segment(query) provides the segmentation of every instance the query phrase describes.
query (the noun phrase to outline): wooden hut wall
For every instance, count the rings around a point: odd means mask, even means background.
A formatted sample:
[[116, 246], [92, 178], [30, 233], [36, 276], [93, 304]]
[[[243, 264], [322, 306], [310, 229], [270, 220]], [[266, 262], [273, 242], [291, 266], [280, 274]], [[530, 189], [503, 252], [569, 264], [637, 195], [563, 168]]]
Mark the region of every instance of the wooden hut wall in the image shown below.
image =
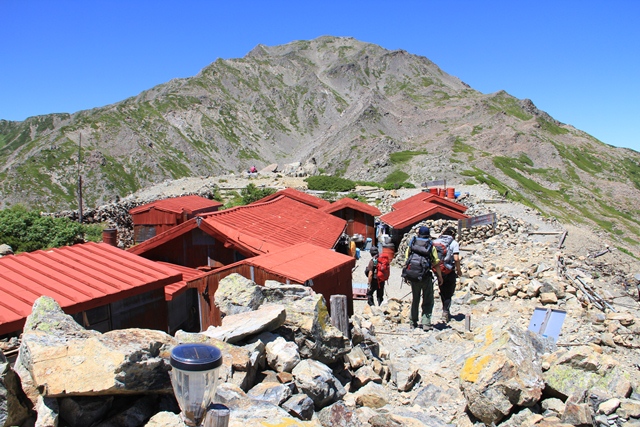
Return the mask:
[[160, 211], [153, 208], [147, 211], [132, 215], [132, 219], [134, 226], [134, 242], [139, 243], [160, 234], [185, 221], [183, 214]]
[[222, 242], [205, 233], [201, 229], [197, 228], [190, 232], [175, 238], [157, 247], [147, 251], [142, 256], [150, 260], [167, 262], [187, 267], [194, 268], [205, 266], [211, 266], [216, 268], [236, 262], [236, 251], [232, 248], [226, 248]]
[[374, 217], [366, 213], [349, 208], [345, 208], [332, 213], [332, 214], [347, 221], [346, 234], [352, 236], [355, 234], [361, 234], [365, 239], [368, 238], [375, 240], [375, 236]]
[[139, 328], [161, 330], [166, 332], [168, 328], [168, 314], [163, 287], [152, 291], [126, 298], [88, 310], [76, 313], [72, 317], [85, 328], [105, 332], [118, 329]]
[[171, 299], [173, 300], [167, 302], [168, 316], [168, 333], [174, 335], [177, 330], [182, 330], [186, 332], [199, 332], [198, 303], [198, 294], [197, 289], [188, 289]]
[[352, 270], [353, 265], [349, 265], [327, 271], [313, 278], [313, 286], [312, 288], [315, 292], [323, 295], [325, 299], [328, 308], [330, 311], [330, 299], [331, 295], [345, 295], [347, 299], [348, 316], [352, 316], [353, 312]]

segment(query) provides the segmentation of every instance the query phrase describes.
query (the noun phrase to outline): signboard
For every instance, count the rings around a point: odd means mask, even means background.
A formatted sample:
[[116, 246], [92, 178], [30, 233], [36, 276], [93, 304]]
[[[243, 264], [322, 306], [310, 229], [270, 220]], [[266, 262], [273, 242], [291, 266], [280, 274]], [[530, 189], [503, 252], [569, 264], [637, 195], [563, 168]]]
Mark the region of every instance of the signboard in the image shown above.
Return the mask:
[[532, 316], [528, 329], [533, 332], [541, 335], [544, 337], [551, 337], [556, 343], [559, 336], [562, 325], [566, 316], [566, 312], [561, 310], [546, 308], [536, 308]]
[[463, 228], [471, 228], [476, 226], [492, 224], [495, 232], [496, 213], [487, 214], [478, 216], [464, 219], [458, 219], [458, 234], [460, 235]]
[[438, 180], [434, 181], [430, 181], [422, 183], [422, 187], [435, 187], [439, 186], [446, 187], [446, 180]]

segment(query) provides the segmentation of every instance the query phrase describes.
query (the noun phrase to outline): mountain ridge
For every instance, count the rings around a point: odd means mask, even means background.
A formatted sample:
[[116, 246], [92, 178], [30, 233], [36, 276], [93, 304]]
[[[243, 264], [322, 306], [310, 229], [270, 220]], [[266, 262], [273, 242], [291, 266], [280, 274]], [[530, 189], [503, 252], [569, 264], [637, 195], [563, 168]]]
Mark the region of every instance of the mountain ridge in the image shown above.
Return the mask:
[[[393, 173], [404, 173], [413, 184], [441, 178], [453, 183], [484, 182], [509, 197], [564, 220], [593, 223], [630, 243], [639, 239], [640, 152], [612, 147], [538, 109], [530, 99], [516, 99], [504, 91], [483, 95], [427, 59], [401, 50], [390, 50], [350, 38], [325, 36], [309, 41], [301, 40], [278, 46], [257, 45], [243, 58], [214, 61], [193, 77], [174, 79], [114, 104], [70, 114], [56, 114], [33, 117], [21, 122], [0, 121], [0, 207], [21, 203], [46, 210], [65, 209], [75, 205], [78, 172], [82, 174], [85, 205], [96, 206], [124, 196], [154, 183], [189, 176], [207, 176], [241, 172], [251, 165], [282, 164], [314, 158], [321, 171], [357, 180], [382, 181]], [[404, 151], [413, 153], [409, 161], [397, 163], [391, 154]], [[80, 169], [78, 165], [79, 142], [83, 142]]]

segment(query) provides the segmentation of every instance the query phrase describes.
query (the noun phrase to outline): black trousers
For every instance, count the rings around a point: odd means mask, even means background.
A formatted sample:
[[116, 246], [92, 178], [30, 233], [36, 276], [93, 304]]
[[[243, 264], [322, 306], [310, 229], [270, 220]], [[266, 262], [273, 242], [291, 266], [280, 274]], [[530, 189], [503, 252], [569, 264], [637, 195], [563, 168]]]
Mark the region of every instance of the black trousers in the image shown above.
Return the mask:
[[443, 275], [443, 282], [439, 289], [440, 295], [442, 302], [443, 308], [443, 312], [450, 313], [450, 309], [452, 298], [456, 288], [456, 282], [457, 276], [454, 270], [449, 273], [450, 274]]
[[382, 304], [384, 296], [384, 287], [387, 282], [383, 282], [379, 283], [377, 280], [373, 280], [367, 291], [367, 297], [368, 305], [372, 306], [376, 304], [374, 304], [374, 294], [376, 294], [378, 305]]

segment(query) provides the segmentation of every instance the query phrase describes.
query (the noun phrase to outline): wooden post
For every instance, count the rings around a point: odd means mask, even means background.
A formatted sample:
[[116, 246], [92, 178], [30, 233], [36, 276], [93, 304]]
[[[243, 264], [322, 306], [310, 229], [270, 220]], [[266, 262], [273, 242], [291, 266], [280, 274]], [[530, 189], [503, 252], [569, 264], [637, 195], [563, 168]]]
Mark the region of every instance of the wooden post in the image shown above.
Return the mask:
[[561, 249], [567, 236], [567, 233], [569, 233], [565, 230], [562, 235], [559, 241], [558, 249]]
[[330, 299], [331, 313], [331, 322], [333, 326], [337, 328], [342, 332], [345, 337], [350, 338], [349, 329], [349, 325], [347, 313], [347, 297], [344, 295], [331, 295]]
[[217, 403], [210, 405], [204, 420], [204, 427], [227, 427], [229, 423], [230, 410], [227, 406]]
[[468, 332], [472, 331], [471, 330], [471, 316], [470, 314], [466, 314], [465, 317], [465, 330]]

